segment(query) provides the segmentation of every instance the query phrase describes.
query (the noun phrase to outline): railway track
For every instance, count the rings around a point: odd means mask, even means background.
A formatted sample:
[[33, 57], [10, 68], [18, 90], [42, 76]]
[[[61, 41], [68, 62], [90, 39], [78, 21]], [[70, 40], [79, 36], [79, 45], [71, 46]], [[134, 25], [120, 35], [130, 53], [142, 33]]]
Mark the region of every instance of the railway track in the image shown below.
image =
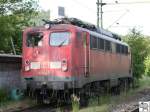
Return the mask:
[[[126, 101], [121, 104], [120, 104], [114, 108], [112, 112], [139, 112], [139, 107], [138, 109], [139, 105], [138, 102], [141, 101], [150, 101], [150, 89], [146, 89], [144, 90], [139, 92], [134, 96], [131, 97], [126, 100], [128, 101]], [[58, 104], [59, 103], [52, 103], [48, 105], [37, 105], [33, 107], [30, 107], [25, 109], [21, 109], [17, 111], [8, 111], [11, 112], [56, 112], [62, 110], [60, 111], [66, 112], [70, 112], [71, 110], [71, 105], [66, 104], [62, 103]]]
[[71, 107], [69, 104], [68, 106], [64, 105], [64, 104], [60, 106], [56, 104], [57, 105], [53, 104], [48, 104], [50, 105], [46, 104], [48, 105], [36, 105], [32, 107], [21, 109], [10, 111], [11, 112], [56, 112], [62, 110], [64, 111], [65, 109], [65, 112], [70, 112], [71, 111]]
[[18, 112], [55, 112], [56, 110], [57, 109], [47, 105], [39, 105], [37, 106], [28, 108], [17, 111]]
[[[40, 105], [32, 107], [24, 109], [23, 109], [16, 111], [10, 111], [13, 112], [58, 112], [56, 111], [70, 112], [71, 110], [71, 108], [69, 107], [60, 107], [56, 108], [58, 107], [53, 107], [49, 105]], [[131, 111], [127, 111], [130, 112], [139, 112], [139, 108], [136, 108]]]
[[43, 105], [36, 105], [29, 107], [27, 107], [23, 108], [25, 107], [21, 107], [14, 109], [8, 111], [10, 112], [22, 112], [30, 110], [33, 110], [38, 108], [42, 106]]

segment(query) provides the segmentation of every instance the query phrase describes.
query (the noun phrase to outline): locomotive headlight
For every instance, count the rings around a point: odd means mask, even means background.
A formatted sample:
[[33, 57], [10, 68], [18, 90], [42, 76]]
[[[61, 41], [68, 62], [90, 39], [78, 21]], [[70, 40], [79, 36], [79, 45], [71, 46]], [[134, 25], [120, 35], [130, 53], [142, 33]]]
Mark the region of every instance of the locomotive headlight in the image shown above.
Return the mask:
[[29, 71], [30, 70], [30, 66], [26, 65], [28, 66], [25, 66], [25, 71]]
[[27, 60], [25, 61], [25, 65], [24, 69], [25, 71], [29, 71], [30, 69], [30, 62], [31, 61]]
[[65, 71], [63, 72], [67, 71], [67, 66], [62, 66], [62, 71]]
[[66, 72], [68, 69], [67, 64], [67, 60], [63, 60], [62, 63], [62, 71]]

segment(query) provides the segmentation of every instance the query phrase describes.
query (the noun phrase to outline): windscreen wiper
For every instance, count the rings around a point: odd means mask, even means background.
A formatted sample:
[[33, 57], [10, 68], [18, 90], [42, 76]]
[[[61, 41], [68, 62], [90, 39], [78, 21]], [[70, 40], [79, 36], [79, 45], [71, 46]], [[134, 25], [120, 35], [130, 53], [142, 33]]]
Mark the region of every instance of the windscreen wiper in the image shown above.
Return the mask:
[[61, 42], [58, 46], [59, 47], [60, 47], [65, 43], [66, 39], [65, 40]]

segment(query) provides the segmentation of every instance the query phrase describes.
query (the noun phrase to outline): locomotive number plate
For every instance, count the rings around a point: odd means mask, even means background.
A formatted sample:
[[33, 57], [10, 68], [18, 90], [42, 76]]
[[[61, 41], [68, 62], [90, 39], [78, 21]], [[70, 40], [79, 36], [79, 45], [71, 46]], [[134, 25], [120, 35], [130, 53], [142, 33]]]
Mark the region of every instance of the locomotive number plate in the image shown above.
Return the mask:
[[31, 62], [31, 67], [30, 65], [31, 69], [40, 69], [40, 62]]
[[61, 62], [59, 61], [55, 61], [57, 62], [50, 62], [50, 68], [53, 69], [60, 69], [61, 67]]

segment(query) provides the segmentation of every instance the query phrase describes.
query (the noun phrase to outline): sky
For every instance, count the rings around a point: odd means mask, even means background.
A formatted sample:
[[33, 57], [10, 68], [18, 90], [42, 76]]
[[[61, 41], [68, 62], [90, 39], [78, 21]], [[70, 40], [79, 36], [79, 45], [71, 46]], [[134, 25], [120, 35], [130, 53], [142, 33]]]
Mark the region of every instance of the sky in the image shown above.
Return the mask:
[[[102, 1], [109, 4], [104, 6], [103, 7], [103, 28], [109, 30], [118, 34], [124, 35], [128, 33], [130, 29], [134, 28], [135, 27], [145, 35], [149, 35], [150, 37], [150, 0], [117, 0], [119, 2], [118, 3], [132, 2], [133, 4], [116, 4], [112, 5], [108, 3], [112, 3], [115, 3], [116, 0], [104, 0]], [[65, 8], [65, 15], [69, 17], [73, 17], [78, 18], [85, 21], [92, 23], [96, 25], [97, 23], [97, 8], [96, 4], [97, 0], [39, 0], [40, 5], [41, 9], [48, 10], [52, 11], [51, 12], [51, 19], [58, 18], [58, 6], [61, 6]], [[145, 2], [143, 3], [138, 3], [140, 2]]]

